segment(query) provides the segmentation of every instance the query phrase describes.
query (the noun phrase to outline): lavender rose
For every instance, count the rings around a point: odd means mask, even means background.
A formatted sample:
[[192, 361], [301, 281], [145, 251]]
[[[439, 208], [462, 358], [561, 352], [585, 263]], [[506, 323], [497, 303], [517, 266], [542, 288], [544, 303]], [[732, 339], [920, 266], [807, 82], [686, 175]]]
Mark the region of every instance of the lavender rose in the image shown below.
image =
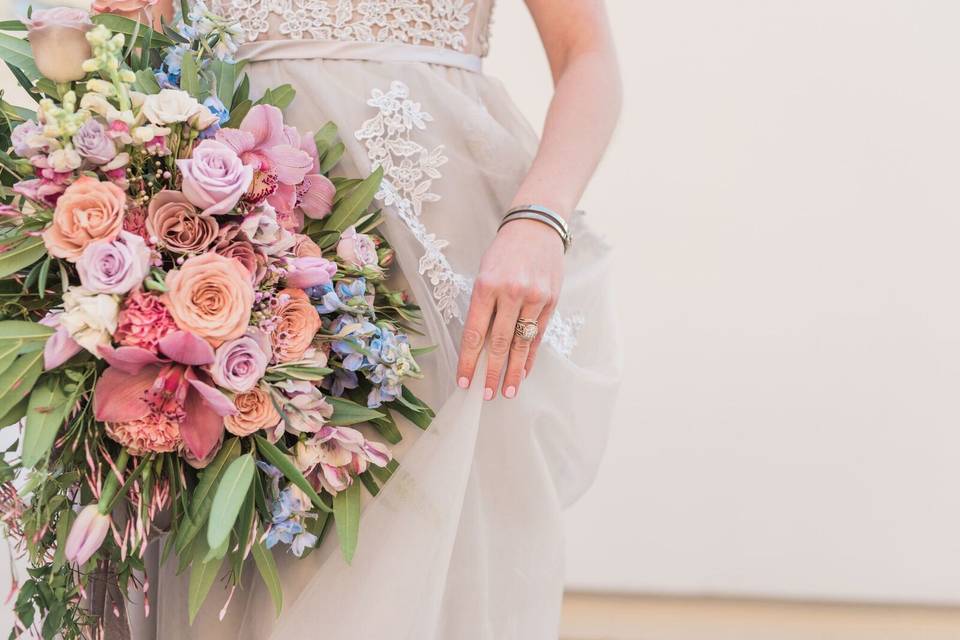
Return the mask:
[[76, 264], [80, 279], [84, 288], [91, 292], [110, 294], [125, 294], [140, 285], [149, 270], [151, 254], [143, 239], [139, 236], [122, 230], [114, 241], [101, 240], [91, 243], [86, 246]]
[[95, 165], [105, 165], [117, 156], [117, 149], [105, 126], [98, 119], [90, 119], [81, 127], [73, 137], [74, 148], [84, 159]]
[[355, 227], [350, 227], [342, 234], [336, 250], [337, 254], [343, 261], [360, 269], [365, 267], [378, 265], [378, 257], [375, 243], [369, 235], [357, 233]]
[[194, 150], [191, 158], [176, 160], [183, 177], [182, 192], [192, 204], [202, 209], [205, 215], [221, 215], [230, 212], [250, 186], [253, 175], [253, 168], [245, 165], [231, 148], [215, 140], [209, 139], [200, 143]]
[[288, 260], [288, 270], [285, 279], [287, 286], [303, 289], [329, 284], [337, 270], [337, 264], [322, 257], [296, 257]]
[[260, 331], [251, 330], [248, 334], [222, 344], [215, 352], [215, 359], [210, 368], [212, 379], [222, 388], [238, 393], [244, 393], [252, 390], [263, 376], [270, 358], [270, 342]]

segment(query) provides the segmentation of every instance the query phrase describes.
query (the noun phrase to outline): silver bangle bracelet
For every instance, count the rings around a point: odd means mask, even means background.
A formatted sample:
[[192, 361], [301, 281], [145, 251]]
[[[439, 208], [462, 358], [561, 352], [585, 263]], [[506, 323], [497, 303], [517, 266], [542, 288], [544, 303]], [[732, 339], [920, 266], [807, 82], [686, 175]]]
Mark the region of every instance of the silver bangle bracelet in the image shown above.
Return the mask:
[[498, 232], [504, 226], [512, 221], [524, 219], [533, 220], [546, 225], [553, 229], [559, 236], [563, 244], [565, 253], [569, 249], [572, 239], [569, 233], [564, 230], [552, 217], [534, 211], [527, 210], [523, 211], [516, 211], [506, 214], [498, 227]]
[[512, 208], [506, 212], [505, 217], [513, 213], [528, 211], [544, 215], [552, 219], [562, 230], [565, 236], [570, 236], [569, 226], [564, 218], [550, 208], [541, 205], [533, 204], [523, 204]]

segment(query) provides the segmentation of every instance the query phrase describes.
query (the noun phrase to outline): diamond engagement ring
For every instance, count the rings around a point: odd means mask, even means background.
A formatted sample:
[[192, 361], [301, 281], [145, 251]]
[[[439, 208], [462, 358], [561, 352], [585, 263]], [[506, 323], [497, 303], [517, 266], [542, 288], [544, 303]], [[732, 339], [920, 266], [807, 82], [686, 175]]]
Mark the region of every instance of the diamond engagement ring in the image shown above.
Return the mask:
[[515, 335], [521, 339], [527, 341], [532, 341], [537, 337], [539, 330], [537, 320], [533, 320], [520, 318], [517, 323], [515, 329]]

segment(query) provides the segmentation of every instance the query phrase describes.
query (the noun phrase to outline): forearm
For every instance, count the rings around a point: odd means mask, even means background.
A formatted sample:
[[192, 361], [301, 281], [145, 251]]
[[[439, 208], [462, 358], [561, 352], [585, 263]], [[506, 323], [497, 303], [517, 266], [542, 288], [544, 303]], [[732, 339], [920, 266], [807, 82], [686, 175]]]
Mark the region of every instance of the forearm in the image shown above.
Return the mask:
[[619, 114], [621, 102], [621, 90], [615, 55], [611, 50], [593, 50], [573, 56], [558, 75], [554, 95], [547, 116], [538, 152], [513, 201], [513, 205], [536, 203], [544, 205], [567, 217], [574, 211], [612, 136]]

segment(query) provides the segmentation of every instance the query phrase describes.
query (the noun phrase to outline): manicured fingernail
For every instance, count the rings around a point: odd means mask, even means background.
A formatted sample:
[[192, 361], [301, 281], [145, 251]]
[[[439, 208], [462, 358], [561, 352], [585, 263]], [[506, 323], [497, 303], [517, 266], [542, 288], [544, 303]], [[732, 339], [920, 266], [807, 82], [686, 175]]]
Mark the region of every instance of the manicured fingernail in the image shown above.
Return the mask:
[[467, 377], [460, 377], [458, 381], [458, 386], [463, 389], [465, 389], [469, 388], [470, 383]]
[[494, 390], [490, 388], [486, 388], [484, 392], [484, 399], [488, 401], [492, 399], [494, 395]]
[[516, 388], [514, 386], [510, 386], [505, 389], [504, 394], [506, 398], [511, 399], [515, 397], [517, 392]]

